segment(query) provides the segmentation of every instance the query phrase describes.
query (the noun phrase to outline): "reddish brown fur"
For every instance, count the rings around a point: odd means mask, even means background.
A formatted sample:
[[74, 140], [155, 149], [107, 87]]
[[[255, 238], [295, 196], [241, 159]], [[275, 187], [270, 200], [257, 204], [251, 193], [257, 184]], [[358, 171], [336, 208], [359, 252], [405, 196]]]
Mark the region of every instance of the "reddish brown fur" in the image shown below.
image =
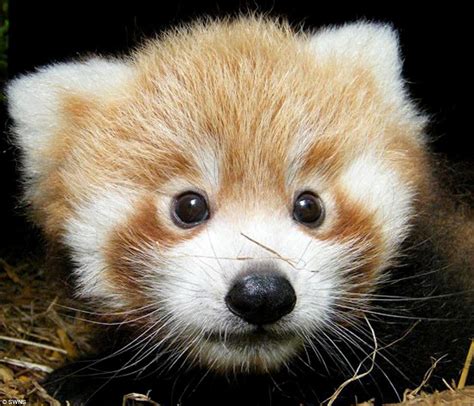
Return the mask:
[[[47, 153], [54, 162], [50, 171], [41, 177], [33, 204], [48, 235], [55, 240], [61, 237], [65, 222], [74, 215], [74, 206], [97, 187], [126, 182], [146, 193], [162, 190], [172, 180], [181, 178], [198, 186], [204, 182], [198, 167], [199, 151], [210, 151], [217, 156], [220, 176], [218, 190], [210, 190], [211, 199], [219, 211], [236, 201], [242, 209], [251, 210], [257, 202], [276, 207], [288, 207], [296, 188], [312, 177], [315, 168], [324, 168], [323, 176], [336, 183], [338, 176], [355, 155], [369, 144], [385, 150], [394, 168], [401, 168], [400, 175], [416, 189], [424, 180], [420, 168], [425, 157], [418, 137], [420, 123], [406, 116], [386, 100], [368, 67], [332, 60], [317, 61], [304, 34], [296, 35], [285, 25], [280, 26], [260, 20], [244, 19], [235, 22], [201, 25], [168, 34], [160, 41], [153, 41], [134, 55], [131, 61], [137, 75], [120, 98], [99, 103], [74, 94], [66, 94], [63, 100], [62, 129], [57, 135], [58, 142]], [[127, 272], [132, 272], [123, 260], [128, 247], [150, 242], [163, 246], [171, 246], [193, 235], [192, 230], [178, 236], [159, 221], [153, 201], [145, 198], [125, 225], [116, 231], [109, 245], [108, 256], [117, 285], [133, 284]], [[378, 250], [384, 248], [376, 226], [365, 208], [350, 201], [342, 189], [336, 195], [338, 219], [320, 238], [342, 240], [356, 238], [370, 244], [369, 256], [377, 264]], [[294, 185], [286, 185], [285, 175], [291, 162], [288, 155], [304, 130], [314, 132], [314, 142], [305, 154]]]
[[107, 263], [111, 266], [106, 270], [108, 275], [107, 279], [111, 281], [133, 304], [146, 304], [141, 302], [143, 295], [141, 294], [143, 287], [140, 280], [141, 270], [136, 261], [137, 257], [147, 258], [147, 249], [153, 247], [158, 251], [167, 249], [179, 243], [191, 238], [199, 232], [199, 228], [195, 228], [185, 233], [176, 228], [166, 224], [158, 217], [154, 195], [144, 195], [136, 206], [135, 211], [125, 223], [121, 225], [113, 232], [105, 250]]

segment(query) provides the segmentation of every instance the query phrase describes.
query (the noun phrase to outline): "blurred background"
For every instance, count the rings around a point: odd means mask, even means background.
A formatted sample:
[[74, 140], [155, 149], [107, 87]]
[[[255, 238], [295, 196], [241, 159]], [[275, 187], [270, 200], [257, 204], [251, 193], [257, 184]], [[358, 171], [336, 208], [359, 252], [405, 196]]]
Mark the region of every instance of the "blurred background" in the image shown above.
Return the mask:
[[[404, 71], [412, 95], [419, 105], [433, 117], [429, 130], [435, 152], [445, 154], [453, 164], [473, 162], [471, 139], [472, 115], [469, 101], [472, 90], [471, 33], [471, 12], [452, 3], [430, 4], [429, 8], [419, 9], [397, 3], [365, 7], [360, 1], [344, 5], [339, 2], [306, 1], [300, 0], [246, 1], [242, 0], [186, 1], [106, 2], [89, 1], [37, 2], [14, 0], [8, 5], [6, 0], [0, 0], [0, 85], [2, 89], [6, 80], [22, 73], [32, 71], [35, 67], [93, 53], [106, 54], [125, 53], [146, 38], [174, 25], [205, 15], [216, 16], [227, 16], [250, 10], [286, 18], [295, 24], [301, 24], [310, 29], [329, 24], [337, 24], [362, 19], [392, 23], [399, 32], [405, 64]], [[18, 202], [19, 189], [16, 151], [8, 142], [9, 122], [6, 113], [4, 96], [0, 100], [1, 135], [0, 140], [0, 258], [11, 259], [32, 252], [39, 246], [36, 232], [25, 220]]]

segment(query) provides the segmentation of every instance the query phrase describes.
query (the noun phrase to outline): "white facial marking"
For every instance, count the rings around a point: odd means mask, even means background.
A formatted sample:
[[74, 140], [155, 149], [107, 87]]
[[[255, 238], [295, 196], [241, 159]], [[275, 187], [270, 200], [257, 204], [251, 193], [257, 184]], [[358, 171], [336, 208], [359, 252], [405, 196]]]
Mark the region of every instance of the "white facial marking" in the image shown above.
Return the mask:
[[67, 222], [63, 241], [72, 251], [72, 256], [76, 266], [74, 271], [77, 276], [79, 285], [79, 294], [84, 297], [102, 300], [106, 299], [108, 305], [120, 307], [122, 303], [119, 296], [115, 293], [104, 275], [107, 265], [104, 255], [105, 244], [108, 240], [111, 231], [118, 225], [122, 224], [133, 210], [138, 194], [132, 190], [119, 187], [110, 187], [98, 191], [77, 206], [74, 217]]
[[194, 148], [193, 154], [196, 163], [198, 167], [208, 186], [209, 190], [217, 190], [219, 185], [220, 173], [220, 160], [214, 148], [207, 148], [204, 146], [200, 148]]
[[[300, 230], [287, 213], [276, 213], [272, 216], [258, 214], [239, 221], [239, 214], [234, 220], [214, 218], [201, 233], [164, 254], [167, 265], [158, 269], [150, 263], [150, 267], [156, 271], [156, 278], [148, 288], [152, 295], [163, 300], [163, 308], [169, 315], [175, 315], [176, 321], [170, 328], [183, 337], [190, 337], [189, 342], [195, 338], [200, 360], [210, 366], [214, 361], [217, 367], [229, 369], [255, 362], [256, 357], [270, 369], [277, 368], [301, 347], [303, 335], [310, 336], [331, 321], [333, 309], [332, 305], [339, 287], [344, 284], [344, 268], [351, 268], [357, 259], [355, 251], [347, 245], [316, 240]], [[267, 328], [277, 334], [290, 333], [291, 338], [286, 341], [236, 347], [223, 339], [214, 342], [206, 338], [206, 334], [222, 336], [250, 333], [253, 327], [230, 312], [225, 303], [225, 298], [235, 277], [248, 270], [260, 271], [263, 267], [269, 267], [284, 274], [291, 283], [297, 295], [296, 305], [292, 312]], [[155, 263], [163, 264], [163, 252], [149, 251], [150, 258], [155, 257]]]
[[305, 157], [310, 148], [314, 145], [317, 134], [315, 134], [315, 131], [308, 128], [309, 129], [302, 129], [297, 133], [288, 153], [288, 168], [286, 172], [286, 177], [285, 181], [288, 186], [292, 184], [295, 180], [301, 168], [305, 161]]
[[389, 261], [395, 250], [404, 238], [408, 230], [408, 222], [412, 213], [413, 191], [409, 186], [402, 182], [396, 170], [379, 154], [369, 151], [365, 154], [360, 156], [351, 163], [342, 175], [340, 180], [344, 190], [348, 192], [349, 196], [366, 210], [373, 215], [376, 222], [380, 228], [385, 241], [385, 261]]

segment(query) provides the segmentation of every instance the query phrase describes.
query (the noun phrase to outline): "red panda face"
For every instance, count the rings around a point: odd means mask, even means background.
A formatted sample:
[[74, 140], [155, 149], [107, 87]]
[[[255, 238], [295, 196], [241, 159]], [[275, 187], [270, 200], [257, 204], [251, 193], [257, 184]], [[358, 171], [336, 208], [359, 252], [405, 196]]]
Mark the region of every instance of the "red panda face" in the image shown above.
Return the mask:
[[81, 63], [52, 66], [13, 82], [9, 88], [11, 114], [16, 121], [17, 143], [23, 151], [27, 186], [26, 195], [47, 235], [68, 247], [76, 266], [78, 294], [109, 310], [143, 309], [143, 316], [134, 321], [144, 326], [149, 346], [164, 344], [186, 359], [219, 370], [276, 370], [297, 354], [308, 340], [323, 338], [326, 330], [361, 319], [361, 309], [349, 304], [354, 296], [362, 305], [396, 256], [399, 245], [408, 231], [424, 166], [421, 131], [424, 120], [417, 116], [403, 92], [395, 34], [385, 26], [354, 24], [309, 35], [295, 34], [286, 26], [244, 18], [235, 22], [192, 26], [150, 43], [127, 60], [108, 61], [96, 59]]

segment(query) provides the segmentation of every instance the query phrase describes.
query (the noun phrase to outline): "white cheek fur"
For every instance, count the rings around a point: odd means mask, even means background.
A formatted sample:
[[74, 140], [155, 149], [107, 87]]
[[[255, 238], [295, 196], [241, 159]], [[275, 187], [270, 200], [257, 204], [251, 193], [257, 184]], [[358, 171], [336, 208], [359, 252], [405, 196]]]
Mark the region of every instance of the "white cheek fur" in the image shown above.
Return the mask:
[[383, 159], [382, 152], [368, 151], [350, 163], [341, 177], [340, 182], [344, 190], [354, 202], [367, 210], [380, 228], [385, 244], [382, 261], [387, 265], [395, 254], [399, 245], [408, 232], [409, 220], [412, 215], [412, 203], [414, 196], [412, 188], [401, 180], [399, 174]]
[[122, 303], [120, 296], [115, 293], [104, 275], [107, 265], [104, 255], [104, 246], [112, 230], [118, 225], [122, 224], [133, 210], [138, 195], [135, 191], [116, 186], [109, 187], [92, 193], [88, 199], [77, 206], [75, 210], [75, 216], [66, 223], [63, 243], [72, 250], [72, 258], [76, 266], [75, 271], [79, 285], [79, 295], [86, 298], [91, 298], [104, 302], [109, 306], [121, 307]]
[[[309, 338], [335, 320], [337, 311], [334, 301], [350, 289], [352, 281], [349, 273], [367, 261], [362, 254], [366, 248], [361, 241], [349, 241], [345, 243], [334, 241], [321, 241], [304, 233], [286, 213], [260, 214], [252, 212], [252, 216], [242, 214], [231, 219], [213, 218], [196, 237], [165, 253], [149, 252], [150, 258], [154, 256], [157, 263], [162, 262], [164, 253], [167, 260], [167, 266], [160, 270], [172, 282], [163, 287], [156, 278], [149, 287], [150, 291], [160, 292], [166, 312], [176, 316], [175, 330], [178, 334], [196, 337], [198, 352], [202, 362], [216, 362], [222, 367], [229, 368], [248, 363], [255, 349], [245, 346], [238, 350], [228, 348], [222, 343], [210, 343], [204, 338], [204, 333], [244, 333], [252, 330], [250, 326], [229, 312], [225, 303], [225, 297], [233, 279], [243, 270], [270, 264], [285, 274], [292, 284], [297, 294], [297, 302], [294, 310], [270, 328], [274, 331], [296, 331]], [[375, 153], [371, 152], [357, 158], [346, 168], [338, 182], [353, 202], [365, 208], [379, 226], [385, 246], [382, 252], [380, 271], [389, 264], [399, 245], [407, 233], [413, 195], [411, 188], [402, 182], [396, 172]], [[259, 356], [271, 368], [276, 367], [299, 349], [301, 342], [296, 341], [291, 344], [278, 346], [271, 349], [261, 346]]]
[[[294, 311], [270, 328], [277, 332], [296, 331], [309, 336], [331, 321], [335, 298], [344, 285], [344, 269], [352, 267], [356, 257], [355, 251], [347, 245], [318, 241], [306, 234], [289, 218], [278, 218], [258, 215], [236, 224], [232, 224], [224, 219], [214, 219], [197, 237], [183, 243], [166, 253], [167, 267], [158, 271], [168, 281], [165, 288], [158, 276], [148, 289], [163, 298], [163, 306], [167, 314], [176, 315], [176, 324], [170, 328], [176, 330], [176, 334], [197, 337], [200, 357], [218, 352], [222, 355], [218, 363], [222, 366], [248, 362], [250, 349], [234, 352], [228, 349], [217, 349], [204, 338], [204, 333], [223, 333], [227, 334], [248, 332], [253, 328], [229, 312], [224, 300], [234, 278], [241, 272], [250, 268], [269, 264], [285, 274], [292, 283], [297, 295], [297, 301]], [[284, 359], [298, 350], [302, 340], [297, 340], [289, 346], [276, 346], [270, 351], [262, 347], [260, 357], [267, 359], [270, 366], [276, 358]], [[157, 262], [162, 262], [161, 253], [152, 251], [147, 254]]]
[[[170, 315], [169, 329], [175, 334], [194, 337], [197, 357], [203, 362], [219, 359], [219, 365], [226, 368], [247, 363], [254, 356], [267, 361], [268, 368], [275, 368], [298, 350], [301, 345], [301, 336], [310, 337], [334, 321], [336, 310], [334, 303], [338, 297], [349, 289], [350, 281], [348, 274], [365, 260], [360, 255], [365, 247], [359, 242], [321, 241], [305, 233], [286, 213], [255, 213], [227, 218], [213, 217], [195, 237], [169, 250], [162, 251], [151, 245], [141, 256], [143, 270], [144, 292], [150, 302], [160, 298], [161, 316]], [[81, 296], [97, 300], [112, 308], [124, 306], [124, 302], [103, 273], [107, 265], [104, 256], [104, 245], [115, 227], [124, 223], [139, 199], [139, 192], [130, 189], [111, 186], [93, 193], [91, 197], [76, 207], [75, 216], [67, 223], [63, 242], [72, 250]], [[224, 300], [233, 280], [240, 272], [263, 264], [273, 266], [290, 280], [297, 294], [297, 301], [294, 311], [269, 328], [276, 332], [294, 331], [300, 338], [282, 345], [264, 346], [259, 349], [244, 346], [239, 350], [227, 348], [224, 343], [210, 343], [205, 337], [206, 333], [240, 334], [250, 331], [252, 327], [228, 311]], [[395, 173], [373, 156], [367, 155], [354, 160], [339, 180], [351, 199], [367, 208], [379, 224], [386, 241], [385, 260], [389, 260], [392, 252], [404, 236], [412, 197], [410, 189], [402, 185]], [[169, 199], [157, 199], [157, 212], [164, 217], [169, 212], [162, 207]]]

